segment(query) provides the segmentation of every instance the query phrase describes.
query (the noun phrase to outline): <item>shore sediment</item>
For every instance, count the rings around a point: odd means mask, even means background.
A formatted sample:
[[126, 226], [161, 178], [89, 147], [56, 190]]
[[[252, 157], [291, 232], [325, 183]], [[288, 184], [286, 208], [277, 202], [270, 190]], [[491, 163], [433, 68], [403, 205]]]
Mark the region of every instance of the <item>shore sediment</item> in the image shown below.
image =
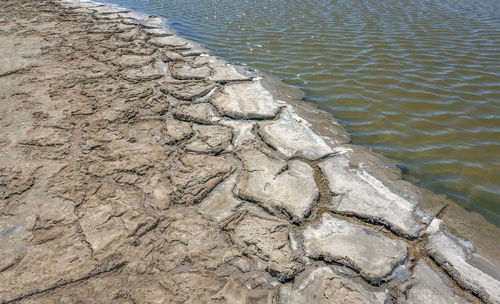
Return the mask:
[[394, 164], [362, 147], [349, 144], [349, 135], [327, 115], [271, 89], [261, 76], [242, 71], [164, 29], [160, 17], [142, 18], [134, 12], [89, 2], [8, 0], [0, 2], [0, 143], [0, 303], [104, 302], [135, 303], [391, 303], [500, 303], [499, 231], [478, 215], [470, 214], [445, 198], [404, 181]]

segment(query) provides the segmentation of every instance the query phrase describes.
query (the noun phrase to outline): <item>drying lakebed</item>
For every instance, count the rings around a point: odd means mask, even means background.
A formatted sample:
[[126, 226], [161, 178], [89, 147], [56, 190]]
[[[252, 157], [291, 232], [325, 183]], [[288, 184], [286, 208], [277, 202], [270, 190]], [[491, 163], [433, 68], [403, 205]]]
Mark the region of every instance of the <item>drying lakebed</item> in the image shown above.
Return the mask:
[[119, 303], [392, 303], [500, 303], [498, 228], [443, 197], [404, 181], [395, 163], [351, 142], [348, 134], [331, 116], [268, 87], [267, 79], [248, 70], [241, 70], [165, 29], [163, 18], [142, 16], [132, 11], [90, 2], [41, 0], [0, 1], [0, 108], [0, 303], [114, 302]]
[[268, 1], [224, 0], [102, 0], [131, 9], [167, 18], [169, 26], [182, 36], [197, 42], [230, 62], [247, 65], [279, 78], [304, 92], [305, 99], [328, 111], [347, 128], [354, 143], [364, 145], [397, 161], [405, 171], [405, 178], [436, 192], [445, 194], [467, 208], [480, 213], [493, 223], [500, 227], [500, 73], [500, 3], [495, 0], [476, 1], [432, 0], [405, 1], [395, 0], [332, 1], [328, 0], [278, 0]]

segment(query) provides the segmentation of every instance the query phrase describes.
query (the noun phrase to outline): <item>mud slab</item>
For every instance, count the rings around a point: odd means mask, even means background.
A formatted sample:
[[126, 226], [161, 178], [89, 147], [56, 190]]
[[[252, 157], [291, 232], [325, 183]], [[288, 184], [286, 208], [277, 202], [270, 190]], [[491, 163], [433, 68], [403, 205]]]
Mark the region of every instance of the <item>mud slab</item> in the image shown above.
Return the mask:
[[477, 216], [457, 216], [467, 213], [446, 199], [405, 182], [392, 162], [360, 147], [349, 145], [349, 136], [330, 116], [289, 97], [286, 92], [273, 90], [270, 79], [244, 71], [217, 58], [163, 28], [164, 20], [97, 3], [48, 0], [0, 1], [0, 287], [0, 303], [44, 303], [339, 303], [440, 302], [499, 303], [499, 231]]

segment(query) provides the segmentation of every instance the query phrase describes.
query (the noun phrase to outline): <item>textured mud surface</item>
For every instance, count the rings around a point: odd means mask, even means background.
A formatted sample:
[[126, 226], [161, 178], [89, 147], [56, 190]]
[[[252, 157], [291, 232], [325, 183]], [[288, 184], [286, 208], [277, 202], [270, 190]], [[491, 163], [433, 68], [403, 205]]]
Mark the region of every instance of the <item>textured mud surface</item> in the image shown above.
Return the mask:
[[498, 231], [487, 226], [479, 226], [487, 237], [457, 220], [460, 211], [446, 212], [447, 201], [400, 180], [400, 174], [392, 165], [361, 148], [348, 145], [348, 136], [320, 113], [281, 101], [263, 87], [261, 80], [199, 50], [190, 43], [163, 30], [159, 18], [140, 19], [135, 13], [89, 3], [3, 0], [0, 6], [0, 303], [372, 303], [500, 303], [498, 246], [488, 240], [498, 240]]

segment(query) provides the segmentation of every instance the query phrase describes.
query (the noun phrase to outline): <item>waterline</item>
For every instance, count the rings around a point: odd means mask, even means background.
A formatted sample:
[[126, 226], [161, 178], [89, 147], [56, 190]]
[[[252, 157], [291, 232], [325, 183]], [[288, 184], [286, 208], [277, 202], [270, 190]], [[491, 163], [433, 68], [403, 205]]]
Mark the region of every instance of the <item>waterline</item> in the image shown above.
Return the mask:
[[248, 65], [280, 78], [286, 83], [302, 89], [306, 99], [333, 113], [352, 135], [354, 143], [368, 146], [399, 162], [410, 170], [408, 178], [439, 193], [445, 193], [468, 208], [479, 212], [500, 227], [500, 131], [500, 3], [496, 1], [368, 1], [239, 1], [212, 1], [110, 0], [122, 6], [167, 18], [170, 26], [183, 36], [199, 43], [230, 62]]

